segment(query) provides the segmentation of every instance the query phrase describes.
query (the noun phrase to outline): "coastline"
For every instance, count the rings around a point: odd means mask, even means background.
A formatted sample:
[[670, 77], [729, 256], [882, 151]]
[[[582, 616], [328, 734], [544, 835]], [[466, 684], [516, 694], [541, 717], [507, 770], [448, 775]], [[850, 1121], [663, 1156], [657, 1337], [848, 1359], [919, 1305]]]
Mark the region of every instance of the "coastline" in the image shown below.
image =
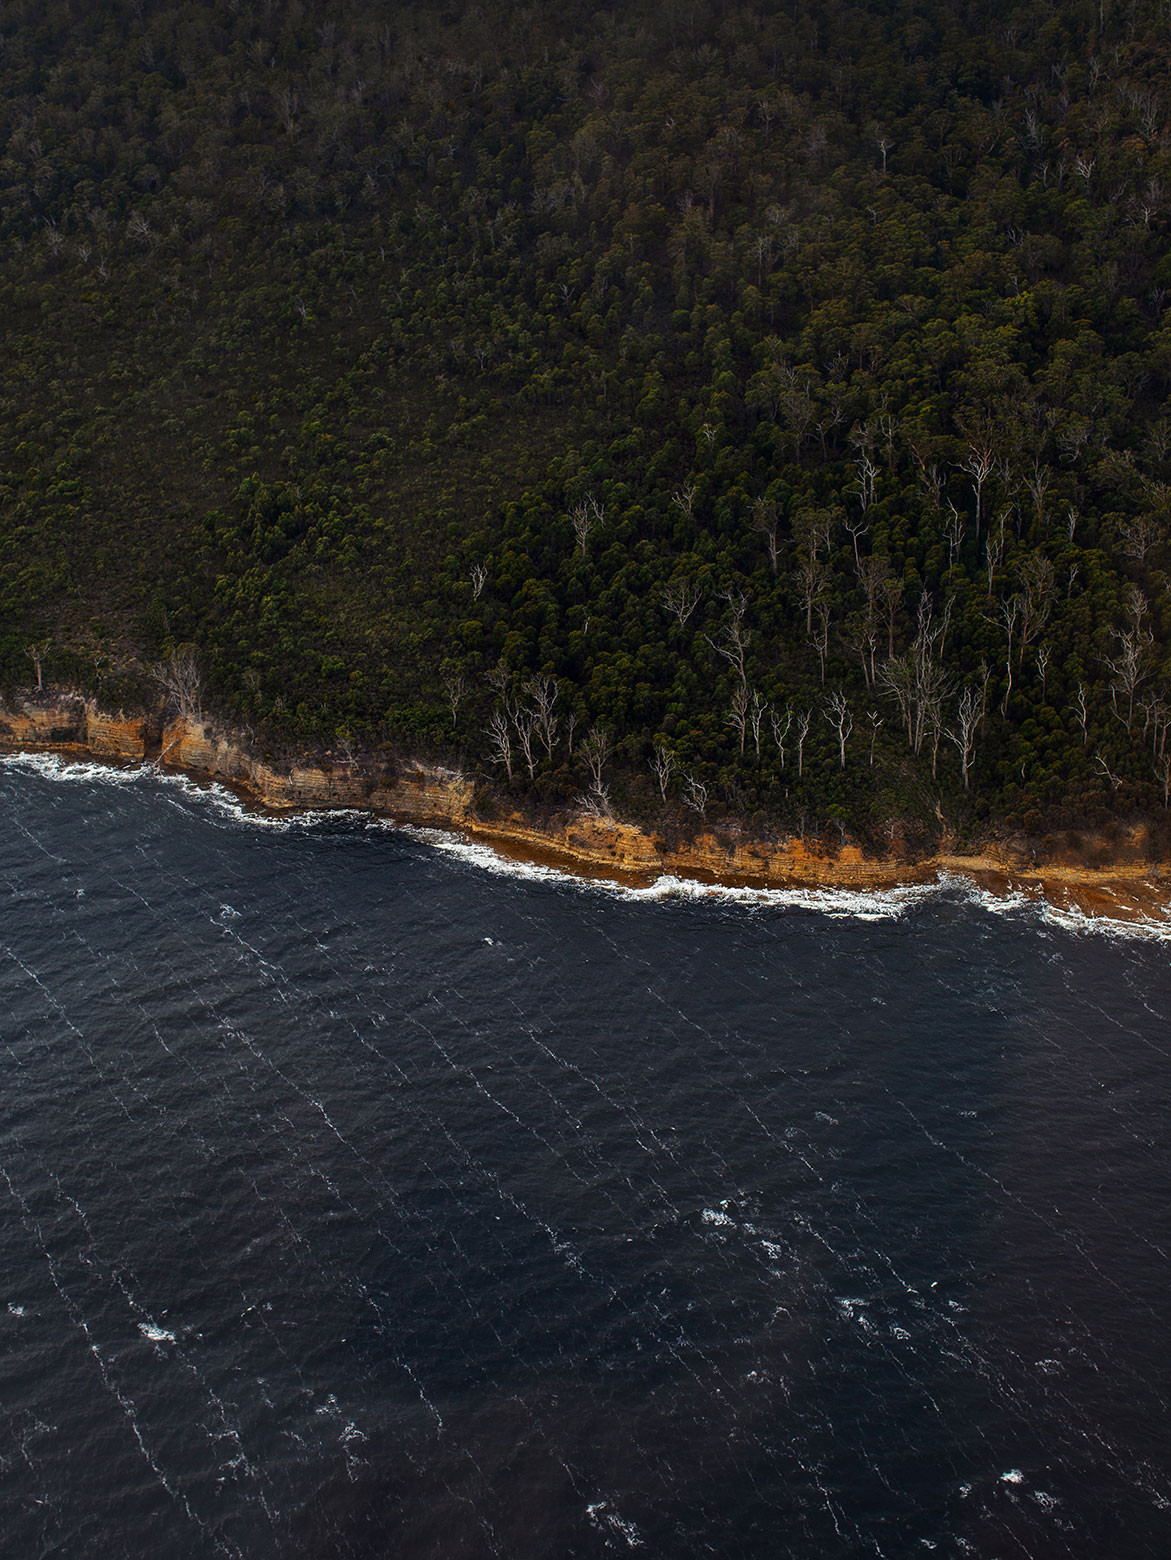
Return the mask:
[[1131, 835], [1107, 866], [1066, 859], [1025, 861], [1008, 849], [990, 848], [975, 854], [942, 850], [928, 857], [868, 856], [850, 843], [831, 853], [796, 837], [779, 841], [753, 839], [732, 826], [701, 828], [692, 838], [672, 843], [637, 826], [583, 814], [562, 814], [545, 821], [516, 810], [491, 818], [477, 814], [472, 783], [461, 773], [416, 761], [397, 767], [330, 763], [323, 754], [285, 765], [252, 752], [240, 735], [193, 716], [168, 720], [105, 710], [80, 694], [45, 691], [0, 704], [0, 752], [51, 753], [68, 760], [153, 765], [200, 782], [220, 782], [249, 805], [273, 814], [340, 809], [359, 810], [401, 825], [442, 830], [490, 849], [502, 859], [629, 887], [648, 887], [663, 878], [689, 882], [698, 889], [887, 891], [935, 884], [957, 876], [998, 897], [1025, 895], [1076, 915], [1112, 921], [1166, 923], [1171, 916], [1171, 861], [1148, 859], [1141, 834]]

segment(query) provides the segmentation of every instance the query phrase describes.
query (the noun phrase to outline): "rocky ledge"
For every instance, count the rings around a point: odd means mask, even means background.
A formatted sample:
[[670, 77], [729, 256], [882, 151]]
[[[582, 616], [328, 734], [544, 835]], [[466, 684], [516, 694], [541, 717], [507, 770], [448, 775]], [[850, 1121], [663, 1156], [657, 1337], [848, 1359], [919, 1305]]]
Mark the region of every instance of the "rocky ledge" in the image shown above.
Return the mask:
[[1171, 892], [1171, 863], [1152, 860], [1145, 832], [1138, 828], [1111, 842], [1108, 865], [1068, 859], [1037, 860], [1001, 845], [978, 855], [942, 852], [925, 859], [868, 856], [850, 843], [833, 852], [798, 837], [776, 841], [751, 838], [733, 825], [700, 831], [676, 843], [611, 818], [573, 812], [542, 820], [515, 810], [481, 817], [471, 781], [456, 771], [417, 762], [394, 767], [332, 761], [322, 755], [282, 764], [256, 754], [241, 736], [196, 716], [170, 719], [103, 710], [80, 694], [31, 692], [0, 706], [0, 748], [58, 752], [122, 762], [144, 761], [226, 783], [267, 810], [363, 808], [403, 823], [441, 827], [484, 841], [507, 855], [613, 878], [649, 882], [663, 875], [738, 886], [874, 889], [935, 881], [943, 871], [962, 874], [995, 891], [1022, 890], [1042, 893], [1055, 903], [1113, 917], [1165, 919]]

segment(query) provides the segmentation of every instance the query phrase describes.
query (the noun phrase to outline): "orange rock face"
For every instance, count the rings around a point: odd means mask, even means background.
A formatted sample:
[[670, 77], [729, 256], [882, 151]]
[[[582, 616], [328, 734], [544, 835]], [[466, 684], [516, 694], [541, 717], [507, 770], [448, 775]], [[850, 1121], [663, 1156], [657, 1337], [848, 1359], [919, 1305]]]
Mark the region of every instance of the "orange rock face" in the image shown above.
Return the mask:
[[253, 754], [239, 736], [197, 719], [175, 719], [161, 729], [147, 717], [102, 711], [80, 695], [27, 696], [0, 710], [0, 748], [70, 751], [121, 761], [155, 760], [162, 766], [229, 783], [267, 808], [367, 808], [401, 822], [450, 828], [487, 842], [503, 853], [611, 878], [651, 880], [662, 873], [717, 883], [874, 888], [934, 880], [940, 873], [957, 872], [997, 892], [1020, 889], [1045, 895], [1052, 903], [1122, 918], [1162, 918], [1167, 912], [1169, 863], [1150, 861], [1141, 830], [1115, 848], [1111, 866], [1096, 867], [1066, 859], [1026, 862], [1004, 849], [977, 856], [939, 855], [923, 861], [867, 857], [852, 843], [830, 854], [797, 837], [777, 842], [746, 837], [733, 826], [719, 833], [711, 828], [670, 848], [635, 826], [587, 813], [541, 822], [518, 812], [486, 820], [474, 814], [472, 783], [458, 773], [417, 763], [397, 773], [356, 763], [330, 764], [323, 758], [281, 769]]
[[14, 709], [0, 709], [0, 744], [8, 748], [34, 748], [54, 750], [82, 749], [98, 756], [130, 760], [141, 759], [145, 754], [148, 724], [145, 718], [99, 711], [93, 703], [73, 695], [52, 699], [23, 701]]

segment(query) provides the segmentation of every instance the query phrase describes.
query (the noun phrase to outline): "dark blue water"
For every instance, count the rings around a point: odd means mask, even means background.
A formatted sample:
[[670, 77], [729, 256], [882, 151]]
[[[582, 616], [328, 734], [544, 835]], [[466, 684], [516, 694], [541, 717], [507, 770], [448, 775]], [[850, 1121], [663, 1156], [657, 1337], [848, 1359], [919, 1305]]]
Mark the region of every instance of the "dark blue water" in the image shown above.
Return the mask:
[[58, 778], [12, 762], [0, 765], [0, 1340], [0, 1550], [12, 1556], [186, 1557], [793, 1556], [1165, 1557], [1171, 1550], [1168, 1084], [1171, 1080], [1171, 946], [1061, 928], [1027, 907], [995, 914], [961, 889], [869, 905], [871, 920], [788, 905], [618, 897], [602, 890], [488, 874], [454, 854], [357, 821], [264, 827], [154, 778]]

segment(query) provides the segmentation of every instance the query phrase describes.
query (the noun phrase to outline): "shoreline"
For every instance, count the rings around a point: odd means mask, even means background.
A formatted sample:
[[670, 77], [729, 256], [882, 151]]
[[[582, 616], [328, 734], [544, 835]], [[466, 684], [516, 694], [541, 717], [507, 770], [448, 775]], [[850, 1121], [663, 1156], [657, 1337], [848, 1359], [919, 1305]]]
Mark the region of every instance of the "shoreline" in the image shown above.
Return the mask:
[[998, 897], [1024, 894], [1058, 909], [1092, 919], [1161, 925], [1171, 920], [1171, 862], [1143, 859], [1140, 837], [1129, 840], [1129, 856], [1103, 867], [1069, 860], [1026, 863], [993, 848], [975, 854], [942, 850], [920, 860], [865, 856], [855, 844], [830, 854], [796, 837], [782, 841], [754, 840], [733, 827], [710, 827], [675, 845], [634, 825], [578, 813], [542, 821], [518, 811], [487, 819], [475, 813], [472, 782], [458, 772], [416, 762], [396, 771], [357, 764], [329, 765], [323, 754], [284, 767], [252, 753], [235, 733], [222, 731], [203, 719], [181, 718], [168, 721], [105, 711], [79, 694], [43, 694], [0, 705], [0, 752], [54, 754], [69, 762], [96, 761], [118, 766], [152, 764], [161, 772], [182, 773], [197, 784], [221, 783], [246, 806], [277, 816], [306, 811], [355, 810], [402, 825], [442, 830], [468, 843], [487, 847], [503, 860], [629, 888], [648, 888], [666, 877], [711, 890], [844, 890], [878, 892], [935, 885], [955, 875]]

